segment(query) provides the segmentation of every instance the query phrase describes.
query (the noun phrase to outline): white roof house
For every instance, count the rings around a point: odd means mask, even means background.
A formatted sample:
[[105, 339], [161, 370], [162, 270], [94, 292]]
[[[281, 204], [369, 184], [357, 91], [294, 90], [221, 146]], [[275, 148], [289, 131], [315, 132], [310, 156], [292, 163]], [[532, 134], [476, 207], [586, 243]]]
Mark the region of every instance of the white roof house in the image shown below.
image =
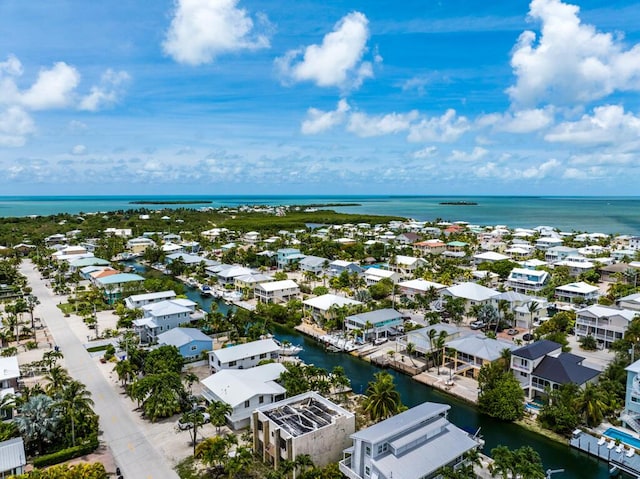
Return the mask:
[[583, 282], [579, 282], [575, 283], [572, 283], [557, 287], [555, 290], [555, 294], [558, 299], [570, 302], [575, 298], [587, 301], [592, 300], [596, 300], [600, 295], [599, 287]]
[[472, 282], [465, 282], [446, 288], [442, 290], [444, 295], [448, 296], [461, 297], [468, 301], [481, 303], [489, 300], [500, 293], [497, 291]]
[[125, 299], [125, 306], [130, 309], [140, 308], [141, 307], [148, 304], [167, 300], [176, 299], [176, 293], [170, 289], [166, 291], [156, 292], [134, 295], [130, 296]]
[[499, 261], [510, 260], [509, 256], [499, 253], [491, 251], [480, 253], [473, 256], [474, 262], [476, 264], [480, 264], [486, 262], [495, 262]]
[[303, 305], [319, 312], [327, 312], [332, 306], [341, 307], [347, 305], [359, 305], [363, 304], [362, 302], [333, 294], [326, 294], [317, 297], [308, 299], [303, 301]]
[[257, 299], [262, 302], [271, 303], [284, 302], [297, 297], [300, 293], [300, 289], [298, 285], [295, 281], [287, 279], [287, 280], [269, 282], [265, 283], [260, 283], [255, 286], [254, 293]]
[[269, 338], [215, 350], [209, 352], [209, 360], [210, 368], [214, 371], [219, 371], [225, 369], [246, 369], [254, 367], [261, 361], [267, 359], [274, 359], [278, 357], [277, 353], [281, 347], [272, 339]]
[[222, 370], [201, 381], [203, 387], [202, 394], [208, 401], [221, 401], [230, 405], [234, 409], [227, 419], [233, 429], [238, 429], [249, 425], [251, 414], [256, 407], [268, 404], [284, 399], [286, 390], [276, 382], [286, 369], [281, 363], [270, 363], [248, 369], [236, 370]]
[[351, 435], [353, 446], [345, 450], [346, 458], [339, 462], [340, 471], [351, 479], [362, 478], [393, 479], [419, 479], [425, 477], [435, 477], [436, 471], [445, 466], [457, 464], [463, 460], [464, 454], [480, 446], [480, 441], [448, 421], [447, 416], [450, 405], [426, 402]]
[[8, 477], [14, 475], [19, 475], [24, 473], [24, 468], [27, 463], [23, 439], [20, 437], [19, 437], [0, 442], [0, 477]]
[[401, 279], [401, 275], [397, 272], [380, 268], [376, 268], [372, 267], [365, 270], [364, 275], [365, 280], [368, 285], [371, 285], [376, 283], [383, 279], [389, 279], [395, 283]]
[[432, 288], [439, 291], [447, 287], [445, 285], [440, 283], [428, 281], [420, 278], [401, 282], [397, 284], [401, 289], [401, 290], [407, 294], [411, 293], [416, 294], [424, 294]]

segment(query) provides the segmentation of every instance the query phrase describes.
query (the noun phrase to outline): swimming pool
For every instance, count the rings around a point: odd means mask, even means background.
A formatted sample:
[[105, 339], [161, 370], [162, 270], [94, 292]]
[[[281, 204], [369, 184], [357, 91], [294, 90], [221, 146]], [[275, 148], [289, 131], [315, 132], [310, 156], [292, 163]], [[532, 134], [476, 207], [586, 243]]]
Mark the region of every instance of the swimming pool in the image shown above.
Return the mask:
[[613, 439], [617, 439], [621, 442], [625, 444], [629, 445], [637, 449], [640, 449], [640, 440], [633, 436], [625, 432], [618, 430], [614, 428], [610, 428], [605, 431], [603, 435]]

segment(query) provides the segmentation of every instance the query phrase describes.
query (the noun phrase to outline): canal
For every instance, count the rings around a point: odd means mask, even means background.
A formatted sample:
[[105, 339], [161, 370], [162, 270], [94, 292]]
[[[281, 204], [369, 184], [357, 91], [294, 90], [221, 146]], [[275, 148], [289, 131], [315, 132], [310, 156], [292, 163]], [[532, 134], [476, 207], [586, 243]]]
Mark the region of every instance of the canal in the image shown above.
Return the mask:
[[[449, 419], [457, 426], [471, 433], [480, 430], [480, 435], [485, 441], [484, 452], [488, 454], [495, 446], [504, 445], [512, 449], [527, 445], [531, 446], [540, 454], [545, 469], [565, 469], [565, 472], [554, 474], [553, 479], [601, 479], [610, 478], [607, 464], [563, 444], [558, 443], [514, 424], [502, 422], [481, 414], [473, 407], [442, 392], [415, 381], [408, 376], [392, 370], [387, 371], [394, 376], [394, 381], [404, 404], [409, 407], [428, 401], [450, 404]], [[304, 348], [299, 357], [306, 363], [329, 370], [336, 366], [342, 366], [351, 381], [354, 392], [364, 393], [369, 383], [380, 369], [361, 359], [345, 353], [330, 353], [314, 340], [294, 330], [279, 328], [275, 332], [276, 339], [289, 341]], [[216, 301], [218, 310], [225, 315], [230, 307], [223, 301], [201, 296], [196, 288], [186, 287], [186, 296], [200, 304], [203, 310], [210, 311], [212, 303]]]

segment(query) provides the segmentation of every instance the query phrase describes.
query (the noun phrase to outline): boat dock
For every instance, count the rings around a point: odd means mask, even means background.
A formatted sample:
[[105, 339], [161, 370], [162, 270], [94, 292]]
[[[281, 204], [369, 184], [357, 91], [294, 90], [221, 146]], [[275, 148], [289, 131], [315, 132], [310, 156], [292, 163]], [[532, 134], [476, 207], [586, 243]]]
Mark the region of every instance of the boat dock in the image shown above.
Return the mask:
[[612, 439], [603, 436], [599, 438], [579, 430], [575, 430], [570, 441], [570, 445], [575, 448], [596, 457], [609, 463], [611, 475], [614, 475], [617, 471], [621, 471], [634, 477], [640, 479], [640, 456], [633, 447], [618, 442], [618, 444]]

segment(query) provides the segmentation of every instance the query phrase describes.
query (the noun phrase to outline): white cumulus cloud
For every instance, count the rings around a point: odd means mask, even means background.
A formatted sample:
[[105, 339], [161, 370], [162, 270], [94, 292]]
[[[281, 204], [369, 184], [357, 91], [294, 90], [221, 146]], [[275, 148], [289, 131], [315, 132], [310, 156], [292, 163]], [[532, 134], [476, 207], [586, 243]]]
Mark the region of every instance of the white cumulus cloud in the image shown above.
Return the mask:
[[511, 64], [517, 79], [515, 84], [507, 90], [513, 102], [520, 105], [533, 106], [543, 103], [550, 103], [558, 105], [573, 105], [577, 102], [583, 103], [602, 98], [614, 92], [640, 89], [640, 44], [626, 48], [621, 37], [606, 33], [598, 32], [594, 26], [582, 23], [578, 15], [579, 7], [557, 0], [533, 0], [530, 4], [529, 17], [542, 23], [541, 33], [538, 38], [533, 31], [526, 31], [521, 34], [512, 52]]
[[578, 121], [561, 123], [545, 136], [545, 140], [552, 142], [559, 142], [588, 145], [611, 143], [636, 140], [640, 137], [640, 118], [629, 112], [625, 112], [623, 107], [619, 105], [607, 105], [594, 108], [593, 115], [585, 114]]
[[27, 90], [20, 95], [20, 103], [29, 108], [34, 110], [38, 110], [67, 107], [72, 103], [74, 92], [80, 81], [80, 75], [74, 67], [70, 66], [64, 62], [58, 62], [50, 69], [45, 69], [41, 70], [35, 83]]
[[23, 146], [26, 142], [26, 138], [31, 134], [35, 132], [35, 126], [33, 120], [25, 110], [18, 106], [11, 106], [2, 111], [0, 109], [0, 146], [15, 147]]
[[316, 134], [330, 129], [344, 122], [346, 113], [351, 109], [346, 100], [342, 99], [338, 103], [336, 110], [330, 111], [324, 111], [314, 108], [309, 108], [307, 112], [307, 119], [304, 120], [301, 126], [301, 130], [303, 134]]
[[[369, 38], [368, 20], [365, 15], [359, 12], [352, 12], [336, 23], [334, 30], [324, 36], [322, 43], [310, 45], [303, 49], [293, 50], [288, 51], [284, 56], [276, 59], [275, 63], [280, 72], [285, 79], [293, 82], [310, 81], [322, 87], [358, 88], [365, 79], [373, 76], [373, 68], [370, 62], [363, 61], [363, 56], [367, 49], [367, 42]], [[376, 61], [381, 61], [381, 56], [375, 55]]]
[[511, 112], [507, 112], [503, 114], [495, 113], [482, 116], [476, 120], [476, 124], [481, 127], [487, 126], [491, 126], [493, 130], [511, 133], [521, 134], [534, 132], [546, 128], [552, 124], [554, 118], [552, 108], [548, 107], [543, 109], [528, 109]]
[[175, 0], [175, 11], [163, 45], [164, 52], [178, 62], [191, 65], [198, 65], [212, 62], [220, 54], [244, 50], [253, 50], [269, 47], [268, 28], [268, 21], [264, 15], [257, 16], [258, 23], [262, 24], [262, 32], [258, 32], [253, 20], [245, 9], [237, 8], [238, 0]]
[[412, 142], [426, 142], [430, 141], [439, 142], [451, 142], [456, 140], [463, 134], [470, 129], [470, 124], [466, 117], [458, 116], [455, 110], [449, 109], [441, 116], [422, 119], [420, 122], [414, 124], [410, 127], [408, 140]]
[[122, 71], [115, 71], [108, 69], [102, 76], [100, 84], [92, 87], [89, 94], [85, 96], [81, 99], [78, 107], [82, 110], [93, 111], [97, 111], [103, 108], [108, 107], [116, 103], [121, 96], [125, 85], [130, 79], [129, 73]]
[[470, 152], [467, 152], [459, 150], [453, 150], [449, 158], [450, 161], [455, 162], [474, 162], [479, 160], [485, 157], [489, 153], [487, 149], [477, 146]]
[[433, 146], [429, 146], [424, 148], [417, 151], [412, 154], [412, 157], [416, 159], [422, 159], [429, 158], [435, 156], [438, 150], [437, 147]]
[[406, 114], [392, 113], [383, 115], [371, 116], [359, 112], [351, 113], [349, 120], [347, 130], [361, 137], [368, 137], [379, 136], [398, 133], [409, 129], [412, 122], [416, 120], [419, 116], [417, 111], [412, 111]]

